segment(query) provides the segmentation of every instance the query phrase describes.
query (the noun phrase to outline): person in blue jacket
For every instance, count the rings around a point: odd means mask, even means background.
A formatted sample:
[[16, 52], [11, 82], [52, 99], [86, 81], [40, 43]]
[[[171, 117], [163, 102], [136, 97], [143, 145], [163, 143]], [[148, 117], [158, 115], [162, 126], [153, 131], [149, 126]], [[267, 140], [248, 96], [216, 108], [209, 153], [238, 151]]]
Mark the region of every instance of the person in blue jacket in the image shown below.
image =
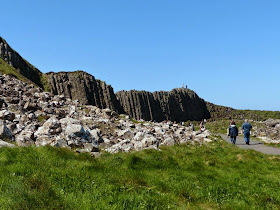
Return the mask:
[[249, 123], [247, 119], [246, 118], [244, 125], [243, 123], [242, 128], [244, 136], [245, 143], [249, 145], [250, 141], [250, 130], [252, 129], [252, 125]]
[[234, 144], [236, 143], [236, 138], [238, 135], [238, 129], [235, 122], [232, 120], [229, 127], [228, 132], [228, 137], [229, 135], [231, 139], [231, 143]]

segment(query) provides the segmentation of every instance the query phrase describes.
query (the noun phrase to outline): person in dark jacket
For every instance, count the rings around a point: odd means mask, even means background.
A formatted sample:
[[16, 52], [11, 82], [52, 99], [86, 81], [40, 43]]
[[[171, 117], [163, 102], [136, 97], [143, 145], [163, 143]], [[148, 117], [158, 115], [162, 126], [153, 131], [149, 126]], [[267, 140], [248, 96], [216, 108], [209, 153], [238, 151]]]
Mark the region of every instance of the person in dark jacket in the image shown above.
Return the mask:
[[245, 143], [249, 145], [250, 141], [250, 130], [252, 129], [252, 125], [249, 123], [247, 119], [246, 118], [244, 125], [243, 123], [242, 128], [244, 136]]
[[228, 132], [229, 130], [228, 135], [229, 135], [231, 139], [231, 143], [235, 144], [236, 142], [236, 138], [238, 135], [238, 129], [235, 122], [233, 121], [232, 121], [230, 126], [229, 127]]

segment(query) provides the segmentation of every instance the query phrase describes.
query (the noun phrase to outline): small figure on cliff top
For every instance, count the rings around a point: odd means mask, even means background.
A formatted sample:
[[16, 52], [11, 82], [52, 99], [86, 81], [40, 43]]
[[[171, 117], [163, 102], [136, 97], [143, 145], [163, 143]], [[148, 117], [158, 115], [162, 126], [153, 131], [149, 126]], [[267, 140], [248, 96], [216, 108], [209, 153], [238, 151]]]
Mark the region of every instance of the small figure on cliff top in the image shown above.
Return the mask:
[[185, 87], [187, 90], [187, 83]]
[[184, 88], [184, 84], [182, 84], [182, 88]]

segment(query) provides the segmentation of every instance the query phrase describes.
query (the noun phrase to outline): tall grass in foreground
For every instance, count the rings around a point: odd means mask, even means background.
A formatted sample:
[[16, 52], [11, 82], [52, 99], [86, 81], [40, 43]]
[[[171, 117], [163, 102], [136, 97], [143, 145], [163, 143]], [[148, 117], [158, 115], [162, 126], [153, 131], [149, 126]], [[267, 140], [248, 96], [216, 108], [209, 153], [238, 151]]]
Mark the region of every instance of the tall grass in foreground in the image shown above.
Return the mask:
[[148, 150], [127, 154], [105, 154], [101, 158], [96, 159], [86, 154], [78, 154], [66, 149], [47, 147], [40, 147], [0, 148], [0, 209], [7, 209], [184, 209], [188, 208], [203, 209], [211, 208], [236, 209], [264, 209], [269, 208], [280, 209], [280, 157], [269, 156], [252, 151], [243, 150], [221, 141], [202, 146], [190, 145], [185, 145], [161, 148], [161, 151]]

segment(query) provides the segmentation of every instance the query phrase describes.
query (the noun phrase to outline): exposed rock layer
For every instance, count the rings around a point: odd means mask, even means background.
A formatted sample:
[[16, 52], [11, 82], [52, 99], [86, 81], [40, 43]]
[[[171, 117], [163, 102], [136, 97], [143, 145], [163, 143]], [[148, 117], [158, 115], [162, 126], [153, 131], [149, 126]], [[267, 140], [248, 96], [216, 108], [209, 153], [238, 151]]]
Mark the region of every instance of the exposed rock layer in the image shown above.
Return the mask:
[[48, 81], [50, 85], [50, 90], [53, 94], [58, 95], [64, 94], [67, 97], [71, 99], [77, 99], [81, 104], [92, 105], [96, 106], [100, 108], [108, 108], [115, 111], [119, 113], [123, 113], [122, 107], [120, 105], [118, 100], [117, 100], [112, 87], [104, 82], [96, 79], [91, 75], [85, 72], [81, 71], [77, 71], [75, 72], [70, 72], [48, 73], [47, 75]]
[[213, 141], [209, 138], [210, 132], [206, 131], [202, 133], [199, 131], [193, 131], [192, 127], [185, 127], [171, 122], [151, 123], [136, 123], [130, 120], [129, 116], [125, 115], [120, 116], [115, 112], [108, 109], [100, 109], [95, 106], [87, 105], [81, 106], [76, 100], [72, 100], [61, 95], [54, 95], [48, 92], [44, 92], [33, 85], [29, 85], [8, 75], [4, 75], [0, 74], [0, 147], [5, 146], [14, 146], [10, 141], [19, 146], [40, 146], [49, 145], [57, 147], [64, 147], [73, 149], [79, 152], [90, 152], [95, 156], [99, 156], [99, 148], [111, 153], [137, 151], [145, 149], [159, 149], [159, 145], [190, 144], [198, 143], [201, 144]]
[[200, 120], [204, 118], [208, 119], [210, 115], [207, 109], [205, 101], [199, 97], [194, 91], [187, 89], [181, 88], [171, 90], [170, 92], [164, 91], [157, 91], [152, 93], [145, 91], [120, 91], [116, 93], [118, 99], [123, 107], [124, 111], [132, 117], [136, 119], [140, 119], [156, 121], [170, 120], [173, 121]]
[[40, 72], [37, 68], [33, 66], [19, 55], [16, 51], [11, 48], [4, 39], [0, 37], [0, 57], [6, 62], [10, 65], [12, 66], [19, 71], [19, 73], [26, 77], [26, 78], [30, 80], [36, 84], [41, 87], [43, 87], [42, 81], [41, 80], [42, 72]]
[[[115, 95], [112, 87], [104, 82], [96, 79], [91, 75], [81, 71], [69, 72], [49, 73], [45, 75], [29, 63], [10, 47], [5, 40], [0, 37], [0, 56], [3, 60], [16, 69], [21, 74], [31, 81], [56, 95], [62, 95], [62, 94], [71, 99], [78, 100], [80, 104], [93, 105], [103, 109], [108, 108], [119, 113], [124, 113], [124, 111], [134, 118], [139, 119], [160, 121], [167, 120], [177, 121], [194, 120], [199, 120], [210, 117], [209, 113], [207, 110], [204, 100], [200, 99], [193, 91], [184, 89], [175, 89], [169, 92], [160, 91], [152, 93], [145, 91], [120, 91]], [[27, 104], [27, 109], [33, 108], [32, 104]], [[48, 78], [43, 81], [42, 78]]]

